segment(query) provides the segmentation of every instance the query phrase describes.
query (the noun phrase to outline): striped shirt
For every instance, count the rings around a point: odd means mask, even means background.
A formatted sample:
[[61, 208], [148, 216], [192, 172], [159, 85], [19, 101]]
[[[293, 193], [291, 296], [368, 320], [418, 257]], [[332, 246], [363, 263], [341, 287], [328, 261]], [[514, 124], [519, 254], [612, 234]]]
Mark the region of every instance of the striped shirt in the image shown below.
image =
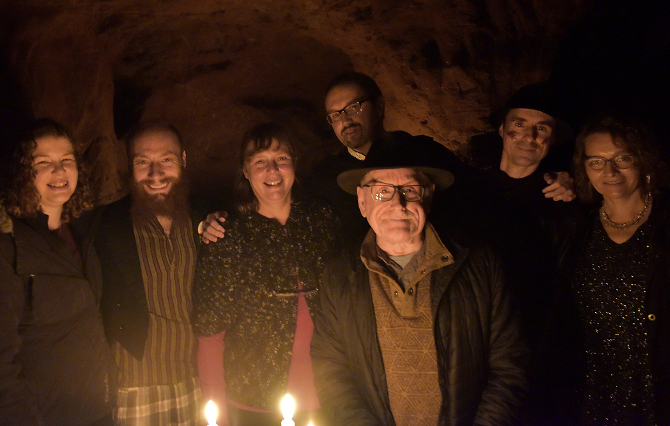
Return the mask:
[[142, 226], [133, 225], [150, 317], [149, 327], [144, 355], [141, 360], [136, 359], [116, 341], [112, 347], [119, 372], [119, 387], [126, 388], [173, 384], [186, 381], [197, 376], [195, 356], [197, 339], [194, 335], [190, 324], [191, 304], [191, 292], [196, 264], [196, 247], [190, 221], [181, 224], [173, 223], [170, 236], [166, 235], [158, 221], [154, 221]]

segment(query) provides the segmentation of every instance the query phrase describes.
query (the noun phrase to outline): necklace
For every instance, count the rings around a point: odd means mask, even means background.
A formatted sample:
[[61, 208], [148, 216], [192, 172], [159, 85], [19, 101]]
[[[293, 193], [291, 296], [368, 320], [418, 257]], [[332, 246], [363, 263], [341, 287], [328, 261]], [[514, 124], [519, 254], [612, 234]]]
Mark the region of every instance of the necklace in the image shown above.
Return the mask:
[[631, 227], [635, 225], [640, 222], [647, 212], [649, 207], [651, 203], [651, 192], [649, 192], [645, 198], [644, 202], [644, 206], [642, 210], [631, 220], [627, 222], [621, 223], [615, 222], [611, 220], [605, 210], [604, 204], [604, 200], [599, 210], [600, 216], [604, 223], [612, 228], [620, 230], [626, 229]]

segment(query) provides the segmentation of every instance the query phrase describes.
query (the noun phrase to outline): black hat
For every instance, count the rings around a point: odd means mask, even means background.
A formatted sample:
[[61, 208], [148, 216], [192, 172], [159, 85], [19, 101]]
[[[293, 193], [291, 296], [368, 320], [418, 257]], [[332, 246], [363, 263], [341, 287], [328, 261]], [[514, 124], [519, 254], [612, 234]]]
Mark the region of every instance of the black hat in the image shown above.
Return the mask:
[[354, 169], [343, 172], [338, 175], [337, 180], [338, 185], [345, 191], [356, 196], [356, 189], [365, 175], [370, 171], [388, 169], [408, 168], [425, 174], [435, 186], [436, 190], [440, 190], [448, 188], [454, 182], [454, 177], [452, 173], [446, 170], [431, 166], [428, 159], [416, 149], [411, 150], [403, 149], [403, 147], [385, 149], [367, 157], [365, 161], [361, 163], [361, 168]]
[[491, 115], [491, 122], [496, 128], [503, 124], [508, 112], [513, 109], [522, 108], [536, 110], [544, 113], [554, 118], [557, 123], [557, 143], [561, 143], [570, 139], [573, 134], [572, 128], [564, 119], [567, 101], [547, 82], [530, 84], [522, 87], [515, 92], [506, 104], [504, 108]]

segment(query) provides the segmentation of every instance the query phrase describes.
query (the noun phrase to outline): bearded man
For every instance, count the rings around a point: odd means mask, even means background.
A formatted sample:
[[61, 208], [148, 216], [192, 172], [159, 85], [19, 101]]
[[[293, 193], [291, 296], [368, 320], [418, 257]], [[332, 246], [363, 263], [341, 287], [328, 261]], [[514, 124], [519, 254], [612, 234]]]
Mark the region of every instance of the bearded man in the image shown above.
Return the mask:
[[188, 203], [188, 192], [184, 174], [186, 156], [179, 132], [172, 125], [161, 122], [143, 122], [134, 127], [127, 137], [129, 165], [132, 172], [129, 195], [105, 207], [101, 215], [100, 227], [94, 243], [101, 259], [103, 282], [101, 310], [106, 333], [118, 368], [118, 406], [117, 425], [195, 425], [201, 417], [200, 391], [197, 380], [195, 352], [197, 340], [190, 327], [191, 291], [197, 257], [197, 234]]

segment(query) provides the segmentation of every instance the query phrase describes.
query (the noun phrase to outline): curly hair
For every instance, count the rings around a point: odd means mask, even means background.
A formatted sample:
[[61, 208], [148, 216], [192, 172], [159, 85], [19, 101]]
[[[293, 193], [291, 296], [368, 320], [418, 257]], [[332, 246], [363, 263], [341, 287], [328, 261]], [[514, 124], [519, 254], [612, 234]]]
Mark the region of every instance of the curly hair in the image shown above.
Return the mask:
[[601, 200], [602, 196], [595, 190], [588, 177], [585, 164], [586, 157], [585, 146], [585, 141], [588, 136], [598, 133], [602, 133], [610, 135], [617, 146], [622, 143], [621, 148], [627, 150], [635, 159], [640, 177], [646, 177], [639, 180], [644, 194], [650, 192], [655, 195], [660, 189], [668, 187], [668, 175], [666, 166], [661, 160], [655, 139], [649, 130], [641, 124], [629, 119], [620, 118], [607, 115], [595, 117], [588, 121], [577, 136], [573, 158], [573, 170], [577, 195], [585, 203], [593, 204]]
[[[267, 150], [271, 148], [273, 141], [278, 141], [280, 145], [284, 147], [293, 160], [294, 170], [295, 170], [297, 160], [296, 153], [292, 139], [288, 131], [283, 127], [275, 123], [270, 122], [258, 124], [252, 127], [244, 134], [240, 148], [239, 167], [235, 186], [237, 210], [241, 213], [246, 213], [259, 210], [259, 201], [254, 194], [249, 181], [245, 178], [243, 170], [246, 164], [252, 156], [259, 152]], [[295, 199], [297, 179], [292, 189], [292, 199]]]
[[[39, 118], [28, 123], [22, 131], [13, 154], [12, 173], [13, 178], [4, 194], [3, 201], [4, 206], [9, 213], [17, 217], [34, 217], [41, 209], [40, 196], [34, 184], [33, 163], [33, 154], [37, 146], [37, 140], [49, 136], [66, 138], [75, 148], [74, 139], [70, 131], [63, 125], [49, 118]], [[64, 204], [60, 220], [64, 223], [80, 216], [82, 212], [93, 208], [93, 197], [87, 182], [88, 173], [82, 166], [80, 155], [75, 149], [75, 158], [78, 169], [78, 181], [75, 191], [68, 201]]]

